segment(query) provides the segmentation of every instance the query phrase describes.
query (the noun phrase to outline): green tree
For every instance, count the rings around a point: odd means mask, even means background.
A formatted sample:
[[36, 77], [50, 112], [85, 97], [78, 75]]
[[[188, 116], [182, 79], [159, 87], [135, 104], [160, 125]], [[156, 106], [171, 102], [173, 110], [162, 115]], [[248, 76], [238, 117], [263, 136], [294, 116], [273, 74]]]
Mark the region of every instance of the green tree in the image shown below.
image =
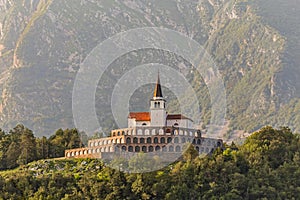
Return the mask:
[[37, 159], [36, 145], [36, 141], [32, 131], [27, 128], [24, 128], [21, 135], [20, 150], [21, 151], [17, 161], [18, 164], [23, 165], [21, 164], [26, 164], [33, 161]]

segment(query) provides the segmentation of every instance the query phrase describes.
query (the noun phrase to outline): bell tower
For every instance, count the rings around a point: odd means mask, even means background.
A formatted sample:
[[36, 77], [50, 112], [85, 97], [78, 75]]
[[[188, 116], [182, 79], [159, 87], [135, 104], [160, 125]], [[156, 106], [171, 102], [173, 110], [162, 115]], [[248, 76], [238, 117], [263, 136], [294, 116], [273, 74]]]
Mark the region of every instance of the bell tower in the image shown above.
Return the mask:
[[153, 97], [150, 101], [150, 108], [151, 122], [151, 126], [166, 126], [166, 122], [167, 114], [165, 107], [166, 109], [166, 101], [163, 96], [160, 82], [160, 77], [158, 72], [158, 76], [156, 85], [154, 91]]

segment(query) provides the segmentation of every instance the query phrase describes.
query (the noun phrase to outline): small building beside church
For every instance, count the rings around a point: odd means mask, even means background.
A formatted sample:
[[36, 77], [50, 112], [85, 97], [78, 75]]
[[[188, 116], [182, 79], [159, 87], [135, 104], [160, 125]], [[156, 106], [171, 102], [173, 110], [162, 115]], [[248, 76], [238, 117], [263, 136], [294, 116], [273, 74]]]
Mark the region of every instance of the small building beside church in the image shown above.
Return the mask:
[[208, 154], [218, 147], [222, 147], [224, 142], [220, 139], [202, 137], [201, 130], [194, 128], [193, 120], [181, 114], [169, 114], [166, 109], [166, 101], [163, 96], [159, 74], [157, 80], [152, 99], [150, 101], [150, 112], [130, 112], [128, 116], [128, 128], [122, 129], [112, 130], [109, 137], [94, 139], [88, 141], [88, 146], [84, 148], [65, 150], [65, 158], [85, 158], [89, 157], [100, 158], [105, 158], [112, 157], [115, 155], [128, 155], [139, 152], [150, 153], [158, 153], [162, 152], [171, 154], [183, 152], [187, 144], [192, 144], [199, 154]]

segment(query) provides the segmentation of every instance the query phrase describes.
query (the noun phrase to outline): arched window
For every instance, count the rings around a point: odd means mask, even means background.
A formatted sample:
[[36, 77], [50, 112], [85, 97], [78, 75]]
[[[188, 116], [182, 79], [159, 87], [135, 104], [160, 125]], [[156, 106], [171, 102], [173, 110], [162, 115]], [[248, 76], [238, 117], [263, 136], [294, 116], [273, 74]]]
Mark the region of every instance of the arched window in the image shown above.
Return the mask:
[[118, 131], [117, 135], [120, 136], [120, 131]]
[[195, 144], [196, 144], [196, 140], [194, 138], [192, 143]]
[[167, 152], [167, 147], [165, 146], [163, 146], [162, 149], [163, 152]]
[[153, 146], [149, 146], [148, 148], [149, 152], [153, 152]]
[[142, 126], [146, 126], [148, 124], [144, 123], [143, 122]]
[[200, 150], [198, 146], [196, 146], [196, 151], [199, 152], [199, 150]]
[[138, 140], [135, 136], [133, 139], [133, 143], [136, 144], [138, 143]]
[[133, 152], [133, 147], [131, 146], [129, 146], [128, 149], [129, 152]]
[[140, 147], [138, 146], [135, 147], [135, 152], [140, 152]]
[[178, 152], [182, 151], [181, 150], [181, 147], [180, 146], [176, 146], [176, 147], [175, 151]]
[[179, 138], [177, 137], [174, 138], [174, 143], [179, 143]]
[[182, 143], [185, 143], [186, 141], [187, 140], [183, 137], [181, 140]]
[[155, 149], [155, 151], [160, 151], [160, 146], [156, 146]]
[[154, 139], [154, 143], [157, 144], [158, 142], [158, 138], [156, 136]]
[[151, 138], [149, 136], [147, 139], [147, 143], [150, 144], [151, 144]]
[[160, 143], [163, 143], [161, 144], [165, 143], [165, 138], [163, 137], [160, 138]]
[[143, 152], [147, 152], [147, 147], [146, 146], [142, 146], [142, 150]]
[[201, 143], [201, 139], [197, 139], [197, 144], [200, 145]]
[[169, 146], [169, 152], [173, 152], [174, 151], [174, 147], [173, 146]]
[[174, 127], [178, 127], [180, 125], [178, 123], [174, 123]]
[[122, 146], [122, 150], [124, 153], [127, 149], [126, 146]]
[[170, 137], [167, 138], [167, 143], [171, 143], [172, 142], [172, 138]]
[[126, 138], [126, 143], [129, 144], [131, 143], [131, 138], [129, 137]]
[[141, 144], [145, 143], [145, 139], [144, 138], [140, 138], [140, 142]]

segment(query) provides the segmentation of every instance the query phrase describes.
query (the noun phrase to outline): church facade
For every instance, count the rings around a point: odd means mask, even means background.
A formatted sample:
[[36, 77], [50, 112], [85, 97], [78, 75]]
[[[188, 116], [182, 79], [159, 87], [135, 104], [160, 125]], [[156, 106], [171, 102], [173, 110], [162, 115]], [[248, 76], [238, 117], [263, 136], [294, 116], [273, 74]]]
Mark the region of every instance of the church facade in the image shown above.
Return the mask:
[[192, 144], [199, 154], [206, 154], [211, 152], [218, 147], [222, 147], [224, 142], [220, 139], [210, 138], [206, 138], [202, 136], [201, 130], [195, 128], [192, 120], [181, 114], [168, 114], [166, 110], [166, 101], [163, 96], [159, 74], [152, 99], [150, 101], [150, 112], [130, 112], [128, 116], [128, 128], [122, 129], [112, 130], [109, 137], [89, 140], [87, 148], [71, 149], [65, 151], [65, 158], [84, 158], [88, 157], [101, 158], [108, 158], [118, 154], [119, 155], [128, 155], [139, 152], [152, 153], [161, 153], [174, 154], [183, 152], [188, 144]]

